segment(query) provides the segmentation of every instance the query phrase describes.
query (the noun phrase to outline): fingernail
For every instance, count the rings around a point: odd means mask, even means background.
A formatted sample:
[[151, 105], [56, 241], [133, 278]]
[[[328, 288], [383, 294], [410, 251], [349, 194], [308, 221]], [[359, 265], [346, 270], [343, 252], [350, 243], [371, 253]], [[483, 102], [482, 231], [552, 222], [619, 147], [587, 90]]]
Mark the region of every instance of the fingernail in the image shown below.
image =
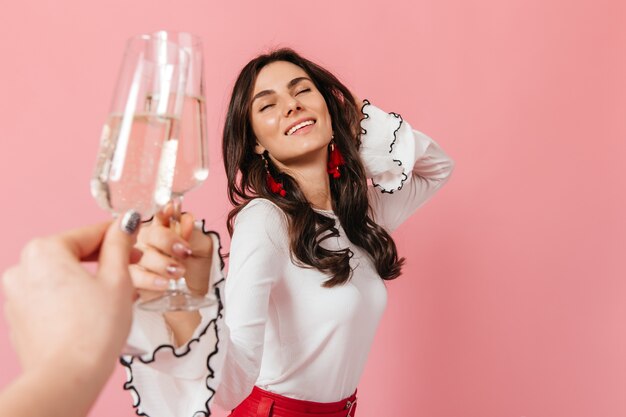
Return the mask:
[[145, 253], [141, 250], [137, 248], [133, 248], [131, 254], [131, 260], [135, 262], [135, 263], [139, 263], [142, 258], [144, 254]]
[[162, 287], [164, 288], [168, 286], [169, 280], [162, 278], [156, 278], [154, 281], [154, 285], [158, 287]]
[[173, 252], [178, 255], [182, 257], [192, 256], [192, 250], [184, 245], [178, 242], [173, 245]]
[[194, 223], [194, 229], [201, 231], [203, 231], [204, 220], [196, 220]]
[[139, 227], [141, 221], [141, 217], [140, 213], [134, 210], [128, 210], [124, 215], [120, 223], [121, 230], [130, 235], [133, 235]]
[[170, 265], [166, 267], [166, 271], [171, 275], [179, 277], [183, 275], [184, 275], [185, 269], [182, 267], [174, 265]]

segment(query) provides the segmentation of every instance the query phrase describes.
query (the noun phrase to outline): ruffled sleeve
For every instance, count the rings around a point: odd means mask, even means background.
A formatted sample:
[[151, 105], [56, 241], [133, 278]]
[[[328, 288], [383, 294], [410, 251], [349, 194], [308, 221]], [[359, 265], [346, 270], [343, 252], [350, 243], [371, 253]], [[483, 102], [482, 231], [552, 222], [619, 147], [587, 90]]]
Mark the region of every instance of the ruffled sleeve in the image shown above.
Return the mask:
[[387, 113], [365, 100], [361, 110], [363, 115], [361, 122], [362, 131], [360, 153], [368, 178], [371, 178], [373, 186], [370, 190], [370, 203], [376, 222], [390, 231], [394, 230], [414, 212], [435, 194], [449, 179], [454, 167], [454, 162], [433, 139], [421, 132], [413, 129], [398, 113]]
[[257, 198], [247, 204], [237, 215], [230, 248], [229, 273], [226, 281], [225, 296], [227, 308], [226, 320], [229, 336], [227, 353], [222, 370], [222, 382], [216, 395], [215, 402], [225, 410], [232, 410], [251, 393], [260, 373], [265, 341], [266, 325], [268, 320], [271, 290], [283, 276], [285, 266], [289, 260], [286, 231], [287, 226], [286, 217], [280, 208], [268, 200]]
[[224, 323], [222, 296], [225, 282], [219, 237], [216, 232], [205, 232], [203, 223], [203, 232], [213, 239], [213, 258], [221, 262], [213, 262], [210, 273], [213, 295], [219, 303], [200, 310], [201, 322], [191, 339], [183, 346], [176, 348], [161, 313], [141, 310], [135, 304], [133, 323], [128, 341], [130, 345], [149, 352], [142, 356], [123, 356], [120, 361], [127, 371], [127, 381], [123, 387], [131, 393], [137, 415], [155, 417], [192, 417], [209, 416], [216, 389], [221, 380], [221, 370], [224, 359], [228, 335]]

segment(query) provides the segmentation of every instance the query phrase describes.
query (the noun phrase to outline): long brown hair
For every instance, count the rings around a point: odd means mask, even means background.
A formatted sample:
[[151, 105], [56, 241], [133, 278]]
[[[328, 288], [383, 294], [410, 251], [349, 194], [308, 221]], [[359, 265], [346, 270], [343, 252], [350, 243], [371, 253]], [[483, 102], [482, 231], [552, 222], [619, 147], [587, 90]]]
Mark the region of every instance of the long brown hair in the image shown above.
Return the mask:
[[314, 268], [331, 276], [323, 285], [331, 287], [345, 283], [351, 278], [352, 272], [349, 261], [353, 254], [349, 248], [338, 250], [327, 250], [319, 244], [328, 238], [339, 236], [334, 219], [314, 210], [293, 177], [278, 171], [268, 157], [269, 170], [276, 180], [282, 183], [287, 195], [283, 197], [271, 192], [267, 186], [265, 162], [254, 151], [256, 141], [250, 119], [251, 99], [257, 76], [262, 68], [273, 62], [284, 61], [297, 65], [307, 73], [325, 100], [332, 120], [335, 145], [340, 149], [346, 163], [341, 169], [341, 176], [330, 180], [332, 207], [350, 241], [361, 248], [370, 255], [378, 273], [385, 280], [396, 279], [400, 274], [404, 258], [399, 259], [396, 246], [391, 236], [371, 219], [365, 171], [358, 152], [361, 114], [349, 90], [330, 72], [286, 47], [255, 58], [244, 67], [235, 82], [227, 114], [223, 135], [223, 158], [228, 181], [228, 192], [231, 203], [235, 206], [228, 216], [228, 231], [232, 235], [235, 216], [253, 199], [259, 197], [269, 200], [278, 206], [287, 215], [290, 253], [291, 259], [301, 266]]

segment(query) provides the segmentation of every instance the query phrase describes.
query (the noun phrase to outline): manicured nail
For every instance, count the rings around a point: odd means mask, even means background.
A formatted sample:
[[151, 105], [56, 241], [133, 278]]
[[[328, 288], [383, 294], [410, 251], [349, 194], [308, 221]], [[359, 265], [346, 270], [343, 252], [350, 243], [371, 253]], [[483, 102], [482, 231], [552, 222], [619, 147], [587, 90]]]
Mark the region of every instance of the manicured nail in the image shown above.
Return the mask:
[[168, 286], [169, 280], [162, 278], [157, 278], [154, 280], [154, 284], [155, 286], [164, 288]]
[[166, 271], [171, 275], [179, 277], [184, 275], [185, 269], [182, 267], [174, 265], [170, 265], [166, 267]]
[[173, 252], [179, 256], [184, 257], [191, 256], [192, 254], [192, 250], [184, 245], [178, 242], [173, 245]]
[[140, 213], [134, 210], [128, 210], [124, 215], [120, 223], [121, 230], [130, 235], [133, 235], [139, 227], [141, 221], [141, 217]]
[[142, 258], [144, 254], [145, 253], [141, 250], [137, 248], [133, 248], [131, 254], [131, 258], [133, 262], [138, 263], [139, 263]]

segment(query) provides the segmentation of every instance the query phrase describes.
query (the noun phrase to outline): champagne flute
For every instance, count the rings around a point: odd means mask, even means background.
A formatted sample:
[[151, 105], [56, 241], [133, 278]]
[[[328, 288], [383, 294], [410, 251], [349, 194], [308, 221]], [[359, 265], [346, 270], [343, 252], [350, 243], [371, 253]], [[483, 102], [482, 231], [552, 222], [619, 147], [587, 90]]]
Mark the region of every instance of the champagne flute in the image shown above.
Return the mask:
[[[187, 52], [190, 58], [184, 99], [183, 110], [178, 139], [176, 146], [176, 160], [172, 187], [171, 200], [173, 211], [170, 221], [170, 228], [180, 235], [180, 220], [183, 195], [202, 184], [208, 176], [209, 170], [208, 141], [207, 135], [204, 84], [204, 66], [202, 50], [202, 41], [198, 36], [185, 32], [158, 31], [150, 36], [175, 43]], [[196, 295], [189, 291], [184, 278], [170, 279], [169, 287], [163, 296], [141, 303], [140, 308], [151, 311], [193, 311], [203, 307], [216, 304], [217, 300], [213, 297]]]
[[[166, 40], [145, 35], [138, 35], [128, 41], [115, 90], [110, 113], [103, 128], [96, 166], [91, 182], [91, 192], [98, 204], [116, 216], [132, 209], [138, 211], [142, 218], [149, 218], [170, 200], [173, 181], [175, 154], [173, 159], [170, 142], [177, 140], [183, 108], [189, 61], [189, 55], [176, 44]], [[142, 353], [131, 347], [126, 347], [125, 354], [137, 354]], [[151, 100], [148, 107], [148, 96]]]

